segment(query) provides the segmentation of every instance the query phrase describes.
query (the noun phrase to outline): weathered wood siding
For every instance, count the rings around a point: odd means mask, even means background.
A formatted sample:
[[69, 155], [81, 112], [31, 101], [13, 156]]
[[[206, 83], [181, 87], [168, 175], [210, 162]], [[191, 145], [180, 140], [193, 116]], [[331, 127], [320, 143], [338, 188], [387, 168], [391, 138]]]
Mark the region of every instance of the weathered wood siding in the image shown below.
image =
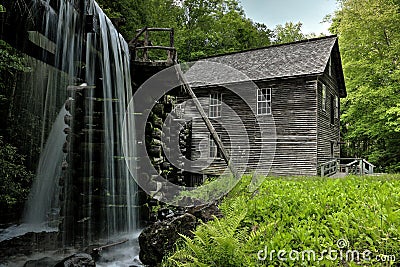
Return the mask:
[[[311, 78], [301, 78], [261, 82], [256, 83], [259, 88], [272, 88], [272, 115], [256, 115], [257, 99], [256, 88], [248, 84], [235, 85], [235, 91], [244, 97], [244, 101], [237, 95], [226, 89], [220, 88], [195, 88], [196, 95], [201, 98], [201, 104], [208, 113], [209, 97], [211, 92], [221, 92], [223, 102], [232, 108], [231, 112], [223, 105], [222, 110], [222, 116], [219, 120], [225, 131], [219, 126], [215, 127], [221, 134], [222, 141], [233, 154], [238, 153], [244, 156], [249, 154], [249, 162], [238, 162], [239, 167], [247, 167], [247, 172], [257, 170], [257, 173], [283, 176], [284, 175], [317, 175], [317, 102], [316, 77]], [[209, 155], [208, 147], [209, 133], [194, 107], [188, 107], [184, 112], [193, 118], [192, 160], [196, 160]], [[222, 159], [216, 159], [205, 172], [211, 174], [227, 167]], [[245, 136], [237, 131], [239, 122], [232, 112], [236, 112], [240, 117], [246, 129]], [[243, 137], [250, 141], [249, 149], [243, 149]]]
[[[261, 152], [260, 147], [255, 144], [261, 140], [260, 130], [257, 126], [253, 109], [244, 102], [240, 97], [229, 90], [221, 87], [211, 88], [196, 89], [195, 92], [207, 114], [209, 110], [210, 93], [218, 92], [222, 94], [222, 116], [219, 118], [210, 118], [219, 135], [224, 145], [231, 155], [241, 155], [234, 162], [236, 166], [240, 169], [254, 170], [259, 160]], [[192, 128], [192, 148], [191, 159], [198, 162], [192, 166], [196, 168], [208, 165], [210, 166], [204, 170], [204, 174], [219, 174], [226, 169], [226, 165], [223, 159], [215, 158], [212, 162], [209, 157], [209, 147], [210, 135], [202, 119], [193, 104], [189, 101], [184, 107], [185, 115], [193, 119]], [[268, 156], [273, 157], [272, 151], [267, 152], [264, 158]], [[250, 153], [249, 161], [245, 160]], [[241, 88], [235, 90], [243, 90]], [[251, 92], [255, 93], [255, 89]], [[209, 164], [205, 163], [209, 160]]]
[[[317, 88], [318, 94], [318, 134], [317, 132], [318, 140], [318, 165], [326, 162], [332, 159], [331, 150], [331, 144], [333, 144], [333, 148], [334, 152], [333, 158], [337, 158], [340, 157], [340, 112], [338, 117], [334, 119], [334, 124], [331, 123], [331, 110], [335, 108], [334, 106], [331, 106], [330, 96], [339, 97], [338, 90], [338, 84], [336, 70], [335, 66], [335, 62], [336, 61], [332, 60], [332, 70], [331, 75], [329, 75], [328, 64], [324, 74], [318, 78]], [[326, 105], [326, 110], [323, 110], [322, 105], [322, 89], [324, 83], [326, 87], [327, 96]], [[340, 110], [340, 100], [338, 108]]]
[[317, 169], [317, 123], [315, 79], [298, 79], [283, 80], [273, 83], [263, 83], [258, 85], [261, 87], [272, 87], [272, 111], [276, 127], [276, 152], [271, 171], [271, 175], [316, 175]]

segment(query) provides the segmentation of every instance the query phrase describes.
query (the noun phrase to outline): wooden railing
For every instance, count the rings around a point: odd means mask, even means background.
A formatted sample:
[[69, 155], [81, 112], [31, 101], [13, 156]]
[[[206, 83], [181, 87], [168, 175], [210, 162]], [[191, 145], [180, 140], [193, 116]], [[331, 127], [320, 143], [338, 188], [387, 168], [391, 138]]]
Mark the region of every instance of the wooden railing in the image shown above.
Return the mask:
[[[375, 165], [374, 165], [366, 160], [361, 158], [338, 158], [340, 166], [340, 171], [345, 173], [348, 174], [362, 175], [369, 174], [373, 174], [374, 172]], [[348, 163], [342, 163], [344, 162], [350, 162]]]
[[327, 162], [320, 165], [320, 176], [330, 176], [338, 172], [344, 173], [347, 175], [351, 174], [356, 175], [360, 175], [373, 174], [375, 166], [371, 163], [364, 159], [358, 158], [336, 158], [338, 159], [333, 159]]
[[[129, 42], [129, 46], [132, 52], [132, 58], [136, 61], [140, 61], [145, 62], [149, 61], [149, 50], [163, 50], [167, 51], [167, 62], [174, 63], [177, 61], [177, 52], [174, 46], [174, 28], [151, 28], [145, 27], [142, 29], [138, 29], [135, 37]], [[170, 40], [169, 42], [169, 46], [156, 46], [152, 44], [149, 38], [149, 32], [169, 32], [169, 36]], [[140, 49], [143, 52], [140, 58], [138, 53], [137, 53]]]
[[320, 174], [322, 177], [326, 176], [330, 176], [336, 173], [337, 173], [338, 169], [338, 162], [335, 158], [334, 160], [329, 161], [320, 165]]

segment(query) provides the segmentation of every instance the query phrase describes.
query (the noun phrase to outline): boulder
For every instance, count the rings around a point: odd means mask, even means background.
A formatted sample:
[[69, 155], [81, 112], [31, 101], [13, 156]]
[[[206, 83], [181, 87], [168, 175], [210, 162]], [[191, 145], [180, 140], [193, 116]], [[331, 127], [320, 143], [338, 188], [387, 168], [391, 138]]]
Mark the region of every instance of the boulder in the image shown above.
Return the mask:
[[140, 252], [139, 257], [143, 264], [151, 266], [158, 266], [167, 252], [172, 250], [176, 241], [180, 238], [180, 234], [192, 236], [192, 232], [195, 228], [197, 224], [197, 219], [194, 215], [187, 213], [184, 214], [177, 217], [170, 218], [164, 221], [159, 221], [148, 227], [143, 230], [139, 237]]
[[216, 204], [215, 203], [211, 203], [211, 204], [205, 206], [201, 206], [190, 208], [187, 212], [194, 215], [195, 217], [205, 223], [212, 220], [216, 217], [218, 218], [222, 218], [224, 216], [223, 215]]
[[91, 255], [84, 253], [79, 253], [75, 254], [66, 258], [60, 262], [55, 265], [54, 267], [95, 267], [96, 265]]
[[142, 231], [139, 237], [140, 252], [139, 257], [143, 264], [151, 266], [159, 266], [164, 256], [169, 252], [173, 250], [176, 242], [180, 237], [181, 234], [191, 237], [193, 236], [192, 230], [193, 232], [200, 221], [207, 222], [214, 219], [216, 217], [221, 218], [222, 214], [216, 204], [214, 203], [208, 205], [188, 208], [182, 213], [178, 209], [175, 213], [167, 208], [159, 210], [158, 219], [162, 219], [150, 225]]
[[54, 266], [57, 262], [58, 261], [54, 259], [49, 257], [45, 257], [37, 260], [30, 260], [26, 262], [23, 266], [26, 267], [45, 267]]

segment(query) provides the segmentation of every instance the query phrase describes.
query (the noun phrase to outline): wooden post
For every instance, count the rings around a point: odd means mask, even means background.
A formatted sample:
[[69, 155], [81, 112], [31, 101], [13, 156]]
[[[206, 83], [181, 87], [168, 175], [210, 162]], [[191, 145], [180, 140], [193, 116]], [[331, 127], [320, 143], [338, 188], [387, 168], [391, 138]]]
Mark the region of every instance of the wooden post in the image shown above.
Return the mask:
[[178, 78], [182, 79], [183, 84], [184, 88], [186, 91], [191, 97], [204, 122], [205, 122], [207, 128], [211, 134], [218, 148], [221, 152], [222, 156], [231, 172], [237, 180], [239, 178], [238, 173], [236, 169], [230, 159], [230, 157], [216, 131], [200, 103], [194, 92], [190, 86], [184, 75], [181, 69], [179, 64], [175, 65], [177, 72]]
[[[338, 159], [336, 159], [335, 164], [335, 173], [337, 173], [339, 168], [339, 163]], [[340, 170], [339, 171], [340, 173]]]
[[[149, 31], [146, 29], [144, 33], [145, 34], [144, 39], [144, 47], [147, 47], [149, 43]], [[148, 49], [146, 49], [148, 48], [144, 49], [143, 54], [143, 61], [147, 61], [148, 59]]]
[[363, 167], [364, 163], [363, 159], [360, 159], [359, 168], [360, 166], [360, 175], [364, 175], [364, 167], [363, 169], [364, 165]]
[[[169, 61], [174, 62], [175, 60], [175, 51], [171, 50], [168, 50], [168, 60], [171, 60]], [[174, 29], [172, 29], [174, 28], [170, 29], [170, 47], [174, 47]]]
[[321, 166], [321, 177], [324, 177], [325, 176], [325, 172], [324, 174], [325, 171], [325, 168], [323, 164]]

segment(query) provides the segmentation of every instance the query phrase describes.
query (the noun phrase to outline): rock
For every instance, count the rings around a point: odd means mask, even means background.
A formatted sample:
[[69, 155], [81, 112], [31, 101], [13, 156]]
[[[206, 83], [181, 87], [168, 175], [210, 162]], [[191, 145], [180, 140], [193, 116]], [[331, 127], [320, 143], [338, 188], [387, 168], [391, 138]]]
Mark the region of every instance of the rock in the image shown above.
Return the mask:
[[160, 220], [166, 220], [166, 219], [174, 217], [174, 215], [175, 215], [173, 211], [167, 208], [162, 208], [164, 209], [160, 209], [158, 212], [157, 218]]
[[53, 266], [56, 267], [95, 267], [96, 265], [91, 255], [84, 253], [79, 253], [68, 257], [63, 260], [55, 265]]
[[214, 219], [214, 216], [218, 218], [222, 218], [224, 216], [223, 215], [216, 204], [214, 203], [212, 203], [206, 206], [201, 206], [188, 209], [188, 211], [187, 212], [194, 215], [197, 219], [199, 219], [205, 223]]
[[148, 227], [143, 230], [139, 237], [140, 252], [139, 257], [143, 264], [151, 266], [158, 266], [167, 252], [172, 250], [176, 241], [180, 238], [180, 234], [188, 236], [192, 236], [192, 232], [195, 228], [197, 224], [197, 219], [193, 214], [186, 213], [177, 217], [170, 218], [164, 221], [159, 221]]
[[143, 267], [142, 261], [141, 263], [140, 261], [136, 256], [133, 261], [129, 267]]
[[71, 125], [72, 117], [72, 116], [67, 114], [67, 115], [64, 116], [64, 123], [68, 125], [69, 127]]
[[37, 260], [31, 260], [26, 262], [23, 266], [26, 267], [44, 267], [55, 266], [53, 265], [57, 264], [57, 260], [54, 259], [49, 257], [45, 257]]
[[41, 252], [53, 250], [57, 248], [58, 244], [58, 232], [46, 232], [36, 233], [30, 232], [23, 235], [7, 240], [0, 242], [0, 259], [5, 259], [17, 255], [30, 255], [37, 252]]

